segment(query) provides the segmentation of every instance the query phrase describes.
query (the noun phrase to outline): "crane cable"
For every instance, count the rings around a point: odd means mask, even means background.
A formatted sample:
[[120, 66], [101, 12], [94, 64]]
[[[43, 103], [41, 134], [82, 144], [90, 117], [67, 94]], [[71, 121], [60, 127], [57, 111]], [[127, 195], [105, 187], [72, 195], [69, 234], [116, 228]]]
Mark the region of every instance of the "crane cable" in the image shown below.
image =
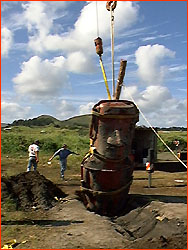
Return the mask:
[[124, 84], [123, 86], [126, 90], [132, 101], [136, 106], [144, 119], [155, 134], [166, 147], [179, 162], [186, 168], [187, 168], [187, 165], [179, 158], [178, 157], [166, 143], [156, 131], [148, 120], [143, 113], [133, 98], [128, 89]]
[[110, 5], [111, 21], [111, 56], [112, 60], [111, 58], [112, 62], [112, 94], [114, 99], [115, 93], [115, 80], [114, 65], [114, 10], [113, 10], [111, 5]]
[[99, 56], [100, 67], [101, 67], [102, 72], [106, 88], [108, 96], [108, 99], [111, 100], [111, 97], [109, 89], [106, 75], [102, 59], [103, 50], [102, 45], [102, 40], [99, 36], [99, 26], [98, 15], [98, 11], [97, 0], [96, 2], [96, 13], [97, 29], [97, 39], [93, 40], [95, 41], [96, 48], [96, 52]]
[[99, 37], [99, 27], [98, 14], [98, 9], [97, 0], [96, 3], [96, 14], [97, 28], [97, 37]]

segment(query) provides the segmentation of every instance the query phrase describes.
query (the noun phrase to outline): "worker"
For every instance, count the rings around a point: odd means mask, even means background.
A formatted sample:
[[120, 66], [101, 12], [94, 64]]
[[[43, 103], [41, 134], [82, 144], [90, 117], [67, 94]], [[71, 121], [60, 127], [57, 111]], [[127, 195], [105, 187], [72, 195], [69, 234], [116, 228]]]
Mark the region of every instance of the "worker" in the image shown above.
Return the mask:
[[180, 143], [179, 140], [175, 139], [173, 142], [173, 143], [176, 147], [177, 149]]
[[55, 157], [58, 155], [59, 155], [60, 167], [60, 172], [62, 180], [64, 180], [64, 173], [66, 169], [67, 165], [67, 157], [71, 154], [80, 155], [76, 153], [71, 151], [68, 148], [67, 150], [67, 146], [65, 143], [59, 150], [55, 152], [51, 158], [49, 158], [49, 162], [50, 161]]
[[180, 141], [176, 139], [173, 141], [173, 143], [175, 146], [175, 151], [177, 155], [179, 152], [178, 153]]
[[40, 144], [39, 140], [35, 140], [34, 143], [31, 144], [28, 149], [29, 155], [29, 160], [27, 168], [27, 172], [31, 171], [31, 168], [33, 164], [33, 168], [35, 172], [37, 169], [37, 165], [39, 161], [39, 142]]

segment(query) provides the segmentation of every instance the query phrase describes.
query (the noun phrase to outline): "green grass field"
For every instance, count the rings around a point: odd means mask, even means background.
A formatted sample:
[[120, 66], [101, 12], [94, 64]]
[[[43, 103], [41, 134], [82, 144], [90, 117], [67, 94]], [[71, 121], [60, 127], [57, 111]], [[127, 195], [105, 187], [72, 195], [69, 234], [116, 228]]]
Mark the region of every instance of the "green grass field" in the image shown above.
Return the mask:
[[14, 126], [11, 130], [7, 131], [2, 131], [1, 136], [1, 150], [2, 154], [18, 154], [22, 153], [27, 152], [29, 146], [34, 140], [38, 139], [40, 142], [40, 146], [41, 152], [51, 152], [55, 151], [59, 148], [65, 143], [67, 144], [71, 151], [78, 151], [82, 154], [86, 150], [88, 149], [89, 144], [88, 129], [86, 128], [69, 129], [63, 128], [58, 128], [53, 126], [37, 127], [30, 127], [18, 126], [20, 127]]
[[[40, 159], [39, 166], [46, 166], [48, 160], [57, 149], [59, 149], [65, 142], [70, 150], [80, 154], [79, 156], [72, 155], [69, 159], [69, 166], [73, 166], [72, 170], [76, 172], [80, 171], [80, 164], [82, 160], [85, 155], [89, 150], [89, 142], [88, 129], [84, 128], [70, 129], [61, 128], [57, 128], [53, 126], [37, 127], [31, 127], [18, 126], [20, 127], [14, 126], [11, 130], [5, 131], [3, 130], [1, 134], [1, 168], [6, 175], [14, 175], [26, 170], [26, 168], [28, 157], [28, 147], [34, 140], [38, 139], [40, 142], [40, 153], [39, 157]], [[58, 156], [52, 162], [57, 163], [53, 165], [58, 165]]]
[[[73, 155], [68, 159], [68, 166], [71, 166], [71, 170], [76, 173], [80, 173], [80, 164], [82, 160], [85, 155], [89, 150], [89, 128], [80, 126], [69, 128], [61, 127], [61, 128], [51, 125], [41, 127], [13, 126], [11, 130], [6, 131], [2, 129], [1, 136], [1, 168], [4, 174], [8, 175], [12, 175], [17, 174], [22, 171], [25, 171], [27, 163], [28, 157], [28, 147], [34, 140], [38, 139], [40, 142], [40, 161], [39, 165], [45, 167], [50, 156], [59, 148], [65, 143], [67, 144], [69, 149], [81, 155], [77, 156]], [[180, 142], [180, 148], [183, 150], [187, 150], [187, 131], [159, 131], [160, 135], [170, 148], [174, 149], [173, 140], [177, 138]], [[157, 147], [158, 153], [167, 152], [167, 150], [162, 143], [158, 139], [158, 143]], [[56, 164], [53, 165], [58, 165], [58, 156], [52, 161]], [[14, 167], [15, 165], [20, 167]]]
[[[179, 149], [183, 150], [187, 150], [187, 132], [185, 131], [158, 131], [159, 134], [169, 147], [173, 150], [175, 150], [175, 144], [174, 146], [173, 142], [176, 138], [180, 142]], [[168, 151], [168, 150], [158, 138], [157, 148], [159, 152]]]
[[[37, 127], [15, 126], [10, 130], [6, 131], [2, 129], [1, 136], [1, 149], [2, 155], [7, 154], [23, 154], [28, 151], [28, 147], [34, 140], [38, 139], [40, 142], [40, 146], [41, 152], [47, 153], [51, 153], [55, 151], [60, 148], [65, 142], [71, 150], [78, 152], [83, 155], [88, 151], [89, 147], [89, 128], [84, 127], [80, 126], [67, 128], [59, 128], [52, 125], [49, 125], [44, 127]], [[159, 134], [167, 144], [170, 148], [175, 149], [173, 142], [176, 139], [180, 141], [180, 149], [186, 150], [187, 146], [187, 131], [159, 131]], [[157, 148], [159, 152], [166, 151], [165, 147], [159, 139], [158, 141]]]

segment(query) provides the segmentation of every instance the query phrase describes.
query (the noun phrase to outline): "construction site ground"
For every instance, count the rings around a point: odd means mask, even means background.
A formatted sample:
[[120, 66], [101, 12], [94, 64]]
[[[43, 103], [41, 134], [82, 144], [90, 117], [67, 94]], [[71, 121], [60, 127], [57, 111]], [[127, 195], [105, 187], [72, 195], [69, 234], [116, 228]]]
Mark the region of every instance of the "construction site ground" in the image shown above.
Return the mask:
[[[125, 213], [118, 217], [110, 218], [96, 214], [87, 210], [79, 199], [80, 181], [80, 177], [79, 173], [72, 173], [70, 165], [66, 173], [64, 182], [59, 176], [59, 166], [55, 167], [38, 165], [39, 174], [32, 177], [32, 173], [30, 180], [41, 184], [35, 190], [38, 194], [38, 204], [42, 202], [42, 206], [33, 205], [24, 210], [24, 205], [13, 210], [11, 203], [9, 209], [7, 203], [8, 191], [2, 181], [2, 197], [1, 224], [1, 248], [10, 241], [15, 239], [16, 243], [12, 248], [19, 249], [187, 249], [187, 172], [177, 172], [171, 173], [163, 171], [155, 171], [152, 175], [152, 186], [148, 188], [148, 174], [145, 170], [134, 171], [134, 176], [133, 183], [130, 190], [129, 199]], [[53, 189], [45, 179], [49, 180], [62, 191], [62, 198], [56, 196], [57, 192], [54, 190], [54, 199], [51, 208], [45, 199], [50, 199], [46, 196], [46, 190], [50, 189], [53, 197]], [[11, 180], [6, 174], [13, 165], [13, 159], [9, 158], [11, 165], [2, 165], [2, 175], [5, 176], [5, 180]], [[16, 165], [14, 173], [17, 175], [25, 176], [25, 166]], [[20, 200], [24, 198], [26, 194], [22, 195], [25, 183], [20, 186], [17, 177], [16, 190], [20, 190]]]

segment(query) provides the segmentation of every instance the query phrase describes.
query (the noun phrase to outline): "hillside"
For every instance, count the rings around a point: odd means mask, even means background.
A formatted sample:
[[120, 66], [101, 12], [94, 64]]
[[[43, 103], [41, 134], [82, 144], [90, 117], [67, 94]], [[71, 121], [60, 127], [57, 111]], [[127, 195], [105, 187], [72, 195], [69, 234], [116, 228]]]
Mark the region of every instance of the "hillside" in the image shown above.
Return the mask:
[[86, 127], [88, 128], [91, 121], [91, 115], [89, 114], [87, 115], [82, 115], [73, 117], [66, 120], [62, 121], [62, 126], [67, 127], [74, 127], [81, 126]]
[[[24, 120], [22, 119], [16, 120], [11, 124], [1, 123], [1, 128], [5, 128], [7, 126], [25, 126], [29, 127], [38, 126], [43, 126], [54, 125], [55, 127], [64, 128], [71, 128], [73, 129], [79, 127], [89, 128], [89, 127], [91, 120], [91, 114], [86, 114], [88, 115], [82, 115], [73, 117], [62, 121], [57, 119], [52, 116], [48, 115], [42, 115], [32, 119]], [[162, 128], [156, 127], [156, 130], [159, 131], [187, 131], [187, 128], [183, 127], [177, 127], [173, 126], [175, 127]]]
[[88, 128], [90, 123], [91, 117], [91, 115], [86, 115], [76, 116], [63, 121], [61, 121], [51, 116], [47, 115], [42, 115], [40, 116], [32, 119], [24, 120], [22, 119], [16, 120], [10, 125], [13, 126], [26, 126], [30, 127], [35, 126], [46, 126], [51, 124], [57, 127], [69, 127], [74, 128], [80, 126], [86, 127]]
[[1, 128], [4, 128], [8, 126], [10, 124], [5, 123], [1, 123]]
[[50, 124], [59, 125], [61, 124], [61, 122], [55, 118], [51, 116], [47, 115], [42, 115], [36, 118], [25, 120], [22, 119], [16, 120], [10, 125], [15, 126], [30, 126], [28, 127], [33, 126], [45, 126]]

